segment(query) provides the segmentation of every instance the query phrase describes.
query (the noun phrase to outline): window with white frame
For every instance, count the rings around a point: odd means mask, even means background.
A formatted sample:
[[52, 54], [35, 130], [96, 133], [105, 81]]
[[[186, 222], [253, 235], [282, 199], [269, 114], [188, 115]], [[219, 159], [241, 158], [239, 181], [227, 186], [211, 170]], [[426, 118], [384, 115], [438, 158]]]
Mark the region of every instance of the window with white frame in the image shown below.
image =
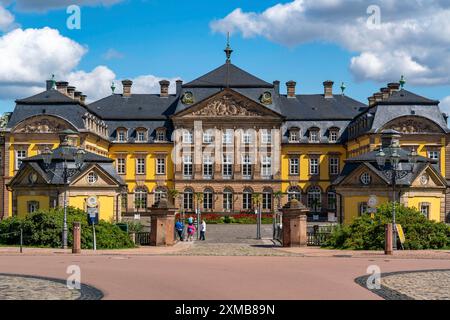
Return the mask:
[[244, 131], [242, 135], [242, 140], [243, 144], [251, 144], [253, 140], [253, 136], [252, 131], [248, 130], [246, 131]]
[[368, 211], [368, 203], [366, 202], [363, 202], [359, 203], [359, 215], [361, 216], [367, 213]]
[[156, 134], [156, 140], [157, 142], [161, 142], [166, 141], [166, 133], [165, 129], [157, 129]]
[[135, 190], [134, 195], [134, 200], [135, 209], [146, 209], [147, 207], [147, 198], [148, 194], [147, 189], [146, 189], [142, 187], [139, 187]]
[[311, 211], [316, 213], [321, 211], [322, 204], [321, 201], [321, 189], [317, 186], [312, 186], [314, 187], [310, 187], [307, 194], [308, 206], [309, 207]]
[[297, 157], [292, 157], [290, 158], [289, 159], [289, 174], [292, 175], [299, 175], [299, 158]]
[[193, 173], [193, 166], [192, 159], [192, 155], [184, 155], [183, 158], [183, 176], [187, 178], [188, 178], [192, 177]]
[[184, 193], [183, 194], [183, 209], [188, 211], [192, 211], [193, 209], [193, 199], [194, 195], [192, 190], [190, 189], [185, 189]]
[[430, 203], [420, 203], [420, 211], [428, 220], [430, 216]]
[[247, 188], [243, 190], [243, 210], [248, 210], [252, 209], [252, 198], [253, 192], [251, 189]]
[[27, 151], [25, 150], [16, 150], [16, 169], [17, 171], [20, 167], [22, 163], [23, 162], [21, 161], [27, 157]]
[[233, 162], [232, 155], [228, 154], [224, 154], [226, 155], [223, 155], [222, 174], [224, 178], [228, 178], [232, 177], [233, 173]]
[[159, 175], [165, 175], [166, 173], [166, 158], [164, 157], [158, 157], [156, 160], [156, 174]]
[[329, 174], [332, 175], [338, 175], [340, 172], [339, 165], [339, 157], [333, 156], [329, 158]]
[[267, 188], [268, 189], [264, 189], [262, 195], [262, 209], [265, 210], [271, 210], [272, 208], [272, 203], [273, 195], [272, 190]]
[[147, 131], [143, 129], [139, 129], [138, 131], [137, 129], [136, 141], [139, 142], [146, 142], [147, 140]]
[[119, 175], [120, 174], [126, 174], [126, 161], [125, 157], [121, 157], [116, 159], [116, 169]]
[[39, 209], [39, 202], [37, 201], [31, 201], [27, 202], [28, 213], [33, 213], [38, 211]]
[[299, 187], [295, 186], [288, 188], [288, 200], [289, 202], [294, 199], [301, 201], [301, 189]]
[[294, 143], [296, 143], [300, 141], [300, 130], [296, 129], [291, 129], [289, 132], [289, 142]]
[[331, 143], [337, 142], [338, 136], [338, 130], [336, 129], [330, 129], [329, 134], [329, 142], [333, 142]]
[[261, 166], [261, 175], [264, 177], [270, 177], [272, 174], [272, 160], [271, 156], [264, 156], [262, 157]]
[[203, 195], [203, 209], [207, 211], [209, 211], [213, 209], [213, 192], [212, 190], [208, 188], [209, 189], [205, 189]]
[[316, 129], [310, 129], [309, 132], [309, 141], [312, 143], [316, 143], [320, 142], [320, 130]]
[[97, 173], [92, 171], [93, 172], [90, 172], [87, 176], [87, 180], [89, 184], [93, 184], [97, 182], [98, 181], [98, 177]]
[[213, 177], [213, 159], [211, 155], [204, 155], [203, 158], [203, 176], [205, 179], [209, 179]]
[[162, 188], [163, 187], [159, 187], [155, 190], [154, 195], [154, 199], [156, 204], [157, 203], [163, 199], [163, 198], [167, 199], [167, 194], [166, 189]]
[[214, 139], [214, 136], [212, 131], [209, 130], [203, 133], [203, 143], [208, 144], [213, 143]]
[[331, 210], [336, 210], [336, 192], [333, 190], [329, 190], [327, 194], [327, 199], [328, 209]]
[[224, 211], [229, 211], [233, 210], [233, 191], [230, 189], [225, 189], [223, 193], [223, 207]]
[[261, 135], [261, 143], [264, 144], [271, 144], [272, 142], [272, 134], [271, 130], [262, 130]]
[[145, 158], [143, 157], [138, 157], [136, 160], [136, 174], [142, 175], [146, 173], [145, 164]]
[[428, 158], [435, 160], [437, 160], [438, 165], [440, 168], [440, 152], [436, 150], [431, 150], [429, 151], [428, 152]]
[[319, 158], [317, 157], [310, 157], [309, 160], [309, 167], [310, 175], [314, 176], [315, 175], [319, 175]]
[[187, 130], [183, 130], [183, 143], [190, 144], [194, 143], [193, 142], [193, 136], [191, 131]]
[[360, 180], [363, 185], [370, 185], [372, 181], [372, 177], [369, 173], [365, 172], [367, 173], [363, 173], [360, 177]]
[[125, 129], [117, 129], [117, 141], [120, 142], [126, 142], [127, 140], [127, 130]]
[[252, 174], [252, 165], [251, 156], [247, 154], [242, 156], [242, 176], [245, 178], [251, 178]]
[[233, 132], [231, 130], [227, 130], [223, 132], [222, 139], [223, 144], [232, 144], [233, 142]]

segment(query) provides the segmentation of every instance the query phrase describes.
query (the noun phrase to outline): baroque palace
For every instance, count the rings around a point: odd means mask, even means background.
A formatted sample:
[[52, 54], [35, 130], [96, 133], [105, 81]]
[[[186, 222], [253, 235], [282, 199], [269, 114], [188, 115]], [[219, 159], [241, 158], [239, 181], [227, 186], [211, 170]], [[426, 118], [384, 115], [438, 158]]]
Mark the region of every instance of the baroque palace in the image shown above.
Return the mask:
[[[65, 82], [47, 81], [47, 90], [34, 96], [17, 100], [14, 112], [7, 114], [2, 132], [0, 151], [1, 170], [0, 219], [62, 205], [65, 193], [69, 204], [86, 210], [88, 197], [97, 196], [101, 220], [119, 220], [123, 215], [146, 214], [151, 206], [163, 196], [173, 200], [176, 207], [185, 212], [193, 212], [197, 207], [202, 212], [229, 214], [253, 212], [256, 204], [264, 212], [272, 212], [293, 198], [299, 199], [311, 209], [309, 220], [347, 223], [376, 204], [394, 200], [418, 209], [430, 219], [444, 221], [449, 218], [450, 206], [447, 183], [450, 178], [450, 165], [447, 118], [439, 109], [439, 102], [418, 95], [404, 89], [405, 82], [391, 83], [369, 98], [367, 105], [345, 95], [345, 85], [336, 93], [332, 81], [325, 81], [323, 92], [316, 94], [299, 94], [294, 81], [286, 82], [287, 94], [280, 93], [280, 81], [266, 82], [233, 65], [230, 59], [232, 49], [227, 45], [225, 64], [190, 82], [176, 81], [176, 94], [169, 94], [169, 81], [160, 81], [160, 94], [134, 94], [131, 80], [122, 80], [123, 92], [113, 94], [87, 105], [86, 96]], [[406, 173], [394, 180], [377, 163], [377, 156], [392, 145], [399, 146], [398, 161]], [[75, 167], [75, 159], [80, 150], [84, 150], [83, 165]], [[44, 161], [46, 156], [52, 156], [52, 162]], [[65, 176], [65, 167], [71, 174]]]

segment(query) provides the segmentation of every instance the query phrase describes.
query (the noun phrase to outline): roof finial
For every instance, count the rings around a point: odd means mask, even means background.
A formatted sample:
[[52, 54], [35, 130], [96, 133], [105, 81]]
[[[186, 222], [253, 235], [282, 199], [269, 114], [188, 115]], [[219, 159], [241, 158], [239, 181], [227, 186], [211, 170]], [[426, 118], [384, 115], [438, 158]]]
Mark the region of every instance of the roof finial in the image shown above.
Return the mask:
[[233, 51], [231, 48], [230, 43], [230, 34], [228, 31], [227, 36], [227, 45], [224, 51], [226, 54], [226, 59], [227, 57], [226, 62], [229, 63], [230, 63], [231, 59], [231, 55]]
[[56, 75], [52, 74], [51, 83], [51, 89], [56, 89], [56, 83], [55, 76]]
[[343, 96], [346, 88], [346, 86], [344, 82], [343, 83], [342, 81], [341, 88], [340, 86], [342, 93]]
[[400, 81], [399, 81], [401, 88], [402, 89], [403, 89], [406, 83], [406, 81], [404, 75], [402, 75]]
[[113, 80], [111, 86], [112, 94], [114, 94], [115, 88], [116, 88], [114, 82]]

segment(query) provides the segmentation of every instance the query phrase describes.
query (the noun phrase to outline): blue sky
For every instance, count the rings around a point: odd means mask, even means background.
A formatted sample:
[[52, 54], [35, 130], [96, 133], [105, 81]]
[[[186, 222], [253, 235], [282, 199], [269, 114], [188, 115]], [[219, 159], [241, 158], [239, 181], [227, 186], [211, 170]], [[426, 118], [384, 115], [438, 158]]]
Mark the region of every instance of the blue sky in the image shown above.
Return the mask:
[[[217, 0], [213, 1], [199, 0], [186, 1], [172, 0], [151, 0], [71, 1], [89, 4], [81, 7], [81, 30], [69, 30], [66, 26], [67, 15], [65, 7], [53, 8], [54, 0], [42, 2], [42, 8], [27, 8], [28, 1], [3, 0], [3, 9], [8, 11], [14, 18], [14, 23], [0, 31], [0, 36], [4, 38], [16, 28], [24, 30], [48, 28], [60, 31], [58, 36], [49, 36], [49, 46], [55, 46], [57, 51], [60, 38], [67, 38], [79, 45], [83, 53], [70, 51], [69, 44], [59, 50], [58, 63], [64, 63], [64, 52], [69, 57], [77, 57], [81, 60], [65, 69], [39, 57], [26, 57], [24, 65], [40, 64], [28, 80], [25, 74], [19, 79], [8, 80], [0, 77], [0, 112], [13, 111], [15, 100], [39, 91], [39, 86], [55, 71], [58, 80], [64, 80], [68, 77], [86, 92], [95, 98], [105, 95], [113, 78], [116, 82], [126, 78], [136, 79], [146, 77], [137, 91], [154, 91], [159, 78], [191, 80], [224, 63], [225, 30], [232, 30], [231, 45], [234, 50], [232, 63], [268, 81], [279, 80], [284, 84], [288, 79], [297, 81], [297, 92], [302, 93], [318, 93], [323, 91], [322, 82], [329, 79], [335, 81], [335, 90], [339, 91], [340, 82], [344, 81], [347, 86], [346, 94], [366, 103], [366, 98], [388, 82], [398, 81], [402, 73], [407, 75], [407, 89], [431, 98], [442, 100], [450, 95], [448, 79], [436, 79], [426, 73], [416, 73], [415, 65], [398, 66], [376, 66], [380, 69], [390, 69], [389, 73], [378, 70], [368, 72], [362, 71], [368, 61], [364, 52], [369, 51], [362, 45], [352, 43], [340, 36], [330, 37], [308, 25], [311, 20], [306, 20], [299, 24], [282, 25], [290, 19], [300, 20], [306, 17], [292, 17], [298, 7], [293, 7], [297, 1]], [[307, 19], [323, 20], [323, 28], [336, 17], [331, 17], [333, 10], [327, 11], [327, 7], [313, 8], [306, 7], [311, 13]], [[355, 15], [367, 20], [367, 12], [363, 11], [349, 13], [348, 19], [355, 19]], [[433, 71], [433, 63], [420, 56], [422, 65]], [[397, 51], [395, 44], [386, 44], [382, 52]], [[276, 14], [282, 15], [285, 8], [290, 16], [282, 16], [283, 23], [272, 17]], [[306, 25], [313, 38], [305, 38], [302, 29]], [[435, 42], [436, 51], [440, 51], [445, 42]], [[103, 72], [91, 73], [98, 66], [107, 67]], [[387, 19], [398, 22], [400, 18], [392, 18], [389, 10], [386, 14]], [[18, 72], [11, 68], [6, 68], [5, 74]], [[342, 20], [334, 20], [335, 24], [342, 25]], [[102, 86], [96, 94], [94, 86]], [[233, 14], [239, 7], [241, 15]], [[109, 5], [97, 3], [119, 2]], [[389, 56], [380, 57], [389, 60]], [[84, 72], [81, 76], [76, 71]]]

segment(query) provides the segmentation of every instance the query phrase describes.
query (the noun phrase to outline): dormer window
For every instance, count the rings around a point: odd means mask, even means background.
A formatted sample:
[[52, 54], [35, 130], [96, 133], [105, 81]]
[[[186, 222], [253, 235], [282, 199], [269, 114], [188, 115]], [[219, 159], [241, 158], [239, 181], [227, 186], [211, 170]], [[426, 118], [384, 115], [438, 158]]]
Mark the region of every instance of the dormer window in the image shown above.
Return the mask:
[[156, 141], [158, 142], [162, 142], [166, 141], [166, 132], [165, 128], [160, 128], [156, 130]]
[[320, 130], [317, 128], [311, 128], [309, 131], [309, 142], [312, 143], [319, 143], [320, 141]]
[[138, 129], [136, 132], [136, 141], [139, 142], [146, 142], [147, 140], [147, 130], [143, 129]]
[[123, 128], [119, 128], [121, 129], [117, 129], [117, 141], [120, 142], [126, 142], [127, 140], [127, 130]]
[[298, 143], [300, 140], [300, 130], [297, 128], [293, 128], [289, 130], [289, 142], [292, 143]]
[[338, 139], [339, 129], [335, 128], [331, 128], [329, 131], [329, 141], [330, 143], [334, 143], [337, 142]]

